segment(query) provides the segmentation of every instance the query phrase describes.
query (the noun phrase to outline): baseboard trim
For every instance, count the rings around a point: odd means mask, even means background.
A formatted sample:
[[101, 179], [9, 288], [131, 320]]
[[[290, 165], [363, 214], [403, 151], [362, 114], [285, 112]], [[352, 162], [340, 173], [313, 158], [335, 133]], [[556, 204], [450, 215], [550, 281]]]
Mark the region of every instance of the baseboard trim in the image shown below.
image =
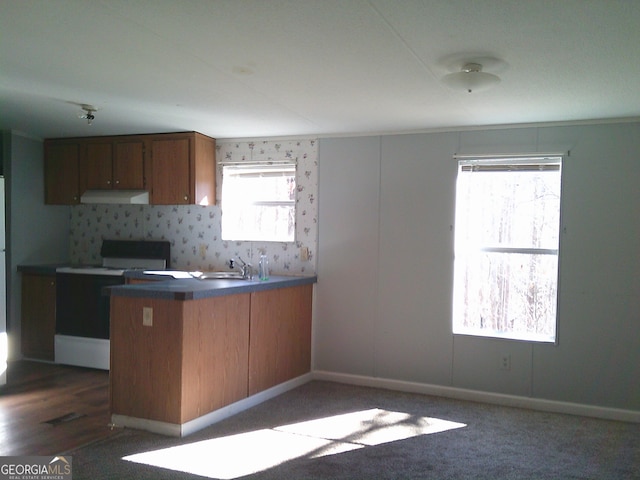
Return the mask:
[[176, 424], [116, 414], [111, 415], [113, 426], [134, 428], [169, 436], [182, 437], [189, 435], [278, 396], [313, 380], [329, 381], [346, 384], [371, 387], [413, 393], [520, 408], [628, 422], [640, 423], [640, 412], [637, 411], [526, 397], [452, 387], [342, 373], [315, 370], [229, 405], [182, 424]]
[[262, 403], [309, 382], [313, 379], [311, 372], [275, 386], [256, 394], [196, 418], [183, 424], [177, 424], [117, 414], [112, 414], [111, 419], [113, 425], [117, 427], [126, 427], [138, 429], [169, 436], [182, 437], [189, 435]]
[[313, 380], [321, 380], [354, 385], [381, 388], [412, 393], [416, 393], [491, 404], [550, 412], [583, 416], [611, 420], [640, 423], [640, 411], [629, 410], [534, 398], [444, 386], [397, 380], [340, 373], [327, 371], [316, 370], [312, 372]]
[[111, 414], [111, 427], [123, 427], [137, 429], [168, 436], [179, 437], [181, 436], [181, 425], [172, 423], [153, 420], [117, 414]]

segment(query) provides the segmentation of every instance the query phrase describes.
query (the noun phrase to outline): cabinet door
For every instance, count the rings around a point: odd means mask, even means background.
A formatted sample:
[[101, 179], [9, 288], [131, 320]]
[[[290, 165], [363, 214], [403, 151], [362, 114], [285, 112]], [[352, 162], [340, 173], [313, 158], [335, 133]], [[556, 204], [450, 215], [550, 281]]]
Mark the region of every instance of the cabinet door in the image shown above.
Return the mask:
[[168, 205], [189, 204], [191, 199], [190, 188], [190, 137], [183, 137], [163, 139], [159, 138], [151, 140], [151, 203]]
[[21, 331], [21, 342], [22, 354], [26, 357], [54, 361], [54, 356], [55, 315], [56, 297], [56, 286], [55, 275], [43, 275], [23, 274], [22, 282]]
[[84, 168], [86, 181], [84, 186], [87, 190], [102, 189], [112, 189], [112, 168], [113, 148], [111, 142], [89, 142], [86, 146], [86, 157], [84, 163]]
[[67, 143], [45, 142], [45, 204], [78, 204], [80, 195], [79, 192], [79, 161], [80, 147], [79, 143]]
[[145, 188], [144, 157], [144, 143], [142, 140], [120, 141], [116, 140], [115, 145], [115, 152], [113, 162], [113, 175], [114, 183], [113, 188], [120, 189], [127, 189], [136, 190]]
[[191, 203], [202, 205], [215, 205], [215, 186], [216, 182], [215, 161], [215, 140], [209, 137], [196, 133], [194, 138], [195, 142], [194, 162], [195, 188], [194, 196]]

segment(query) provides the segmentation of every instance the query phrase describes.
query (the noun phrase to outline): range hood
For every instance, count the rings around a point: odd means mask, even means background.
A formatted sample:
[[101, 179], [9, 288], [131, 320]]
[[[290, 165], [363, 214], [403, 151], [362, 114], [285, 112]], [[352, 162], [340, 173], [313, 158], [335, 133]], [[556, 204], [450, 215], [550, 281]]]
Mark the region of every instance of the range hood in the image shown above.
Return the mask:
[[149, 204], [149, 192], [144, 190], [87, 190], [81, 197], [81, 203], [86, 204]]

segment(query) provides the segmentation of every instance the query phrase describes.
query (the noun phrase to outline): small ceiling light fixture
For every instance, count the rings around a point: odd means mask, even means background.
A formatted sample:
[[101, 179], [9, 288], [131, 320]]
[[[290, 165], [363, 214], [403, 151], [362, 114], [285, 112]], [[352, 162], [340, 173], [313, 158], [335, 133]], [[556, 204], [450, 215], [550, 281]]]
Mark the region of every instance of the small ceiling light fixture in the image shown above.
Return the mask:
[[81, 107], [85, 112], [78, 114], [78, 117], [82, 119], [86, 119], [88, 124], [88, 125], [92, 125], [92, 123], [95, 118], [94, 112], [98, 111], [97, 110], [96, 108], [90, 105], [84, 104], [82, 104]]
[[443, 77], [442, 80], [447, 86], [454, 90], [470, 93], [481, 91], [496, 85], [502, 80], [496, 75], [482, 71], [483, 66], [479, 63], [470, 62], [464, 64], [459, 72], [451, 73]]

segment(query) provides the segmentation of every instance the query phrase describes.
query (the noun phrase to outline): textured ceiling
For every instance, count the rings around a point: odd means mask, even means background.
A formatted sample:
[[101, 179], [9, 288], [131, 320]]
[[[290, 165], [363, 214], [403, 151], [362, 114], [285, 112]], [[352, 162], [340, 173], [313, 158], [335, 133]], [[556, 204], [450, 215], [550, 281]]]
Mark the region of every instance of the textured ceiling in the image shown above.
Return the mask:
[[[195, 130], [217, 138], [384, 133], [494, 125], [639, 117], [640, 113], [640, 2], [636, 0], [213, 0], [0, 0], [0, 126], [41, 138]], [[502, 60], [485, 66], [501, 76], [502, 82], [492, 90], [470, 94], [451, 91], [440, 80], [465, 58], [492, 57]], [[82, 103], [94, 105], [98, 109], [93, 126], [77, 117]]]

